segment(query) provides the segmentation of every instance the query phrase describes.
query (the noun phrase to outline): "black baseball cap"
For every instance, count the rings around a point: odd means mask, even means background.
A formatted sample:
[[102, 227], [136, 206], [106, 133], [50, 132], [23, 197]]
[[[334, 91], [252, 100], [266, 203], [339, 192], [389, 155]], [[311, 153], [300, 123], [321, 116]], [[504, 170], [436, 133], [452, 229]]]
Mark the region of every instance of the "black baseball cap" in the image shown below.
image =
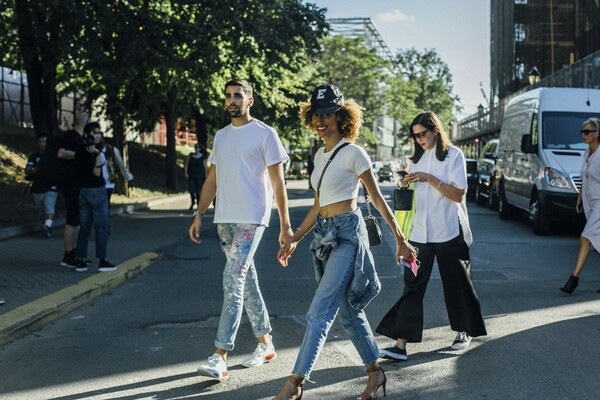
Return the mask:
[[310, 102], [312, 114], [316, 115], [331, 114], [339, 110], [344, 103], [344, 99], [343, 95], [338, 87], [330, 84], [324, 84], [315, 88], [312, 93]]

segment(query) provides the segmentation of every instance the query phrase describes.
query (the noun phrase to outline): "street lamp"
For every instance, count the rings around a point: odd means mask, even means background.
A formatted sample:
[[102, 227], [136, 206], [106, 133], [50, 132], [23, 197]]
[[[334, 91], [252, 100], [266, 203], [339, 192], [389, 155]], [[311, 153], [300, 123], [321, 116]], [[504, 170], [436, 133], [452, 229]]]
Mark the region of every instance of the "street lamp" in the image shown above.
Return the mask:
[[541, 75], [538, 69], [535, 66], [529, 71], [528, 76], [528, 80], [530, 85], [532, 85], [538, 83], [540, 80]]

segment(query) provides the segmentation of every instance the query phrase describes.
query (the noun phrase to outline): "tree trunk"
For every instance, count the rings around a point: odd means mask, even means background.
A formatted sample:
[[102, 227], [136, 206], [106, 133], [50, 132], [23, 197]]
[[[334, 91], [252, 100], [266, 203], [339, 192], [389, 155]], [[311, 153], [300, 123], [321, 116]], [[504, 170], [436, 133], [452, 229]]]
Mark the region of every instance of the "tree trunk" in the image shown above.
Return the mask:
[[169, 93], [168, 100], [165, 110], [166, 134], [166, 154], [165, 183], [166, 187], [173, 190], [177, 190], [177, 173], [176, 141], [176, 116], [175, 112], [176, 106], [176, 101], [173, 93]]
[[58, 133], [57, 97], [56, 88], [56, 78], [57, 60], [48, 58], [44, 52], [37, 53], [39, 49], [47, 45], [45, 38], [37, 36], [35, 26], [32, 21], [39, 22], [38, 17], [26, 2], [16, 1], [15, 6], [15, 14], [18, 28], [19, 44], [24, 63], [27, 76], [31, 115], [36, 136], [44, 132], [52, 136]]

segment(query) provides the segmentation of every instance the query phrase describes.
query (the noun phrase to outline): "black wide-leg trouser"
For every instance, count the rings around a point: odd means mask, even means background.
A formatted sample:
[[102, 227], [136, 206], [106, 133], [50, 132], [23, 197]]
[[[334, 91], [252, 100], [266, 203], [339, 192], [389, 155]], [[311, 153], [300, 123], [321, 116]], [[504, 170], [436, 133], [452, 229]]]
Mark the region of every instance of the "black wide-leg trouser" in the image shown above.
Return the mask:
[[400, 338], [405, 339], [409, 342], [421, 342], [423, 330], [423, 300], [431, 274], [435, 257], [437, 261], [442, 282], [445, 301], [450, 325], [453, 331], [465, 332], [472, 337], [482, 336], [487, 334], [481, 311], [480, 304], [471, 279], [469, 249], [461, 234], [455, 238], [445, 243], [424, 243], [409, 242], [419, 250], [418, 259], [420, 263], [420, 268], [416, 277], [408, 268], [404, 268], [404, 290], [402, 296], [383, 318], [375, 331], [395, 340]]

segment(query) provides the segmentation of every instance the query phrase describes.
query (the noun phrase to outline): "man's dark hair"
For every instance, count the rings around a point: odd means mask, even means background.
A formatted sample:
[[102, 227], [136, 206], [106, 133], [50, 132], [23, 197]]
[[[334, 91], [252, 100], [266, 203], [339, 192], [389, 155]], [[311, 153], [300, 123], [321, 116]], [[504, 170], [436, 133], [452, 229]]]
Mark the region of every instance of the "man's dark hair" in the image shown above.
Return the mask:
[[87, 123], [84, 127], [84, 132], [85, 134], [89, 134], [95, 129], [100, 129], [100, 125], [99, 122], [89, 122], [91, 123]]
[[42, 132], [37, 135], [37, 139], [42, 138], [48, 138], [49, 136], [47, 132], [44, 131]]
[[234, 78], [226, 83], [224, 88], [224, 92], [229, 86], [241, 86], [244, 93], [250, 97], [254, 96], [253, 95], [253, 89], [251, 85], [245, 80], [244, 79]]

